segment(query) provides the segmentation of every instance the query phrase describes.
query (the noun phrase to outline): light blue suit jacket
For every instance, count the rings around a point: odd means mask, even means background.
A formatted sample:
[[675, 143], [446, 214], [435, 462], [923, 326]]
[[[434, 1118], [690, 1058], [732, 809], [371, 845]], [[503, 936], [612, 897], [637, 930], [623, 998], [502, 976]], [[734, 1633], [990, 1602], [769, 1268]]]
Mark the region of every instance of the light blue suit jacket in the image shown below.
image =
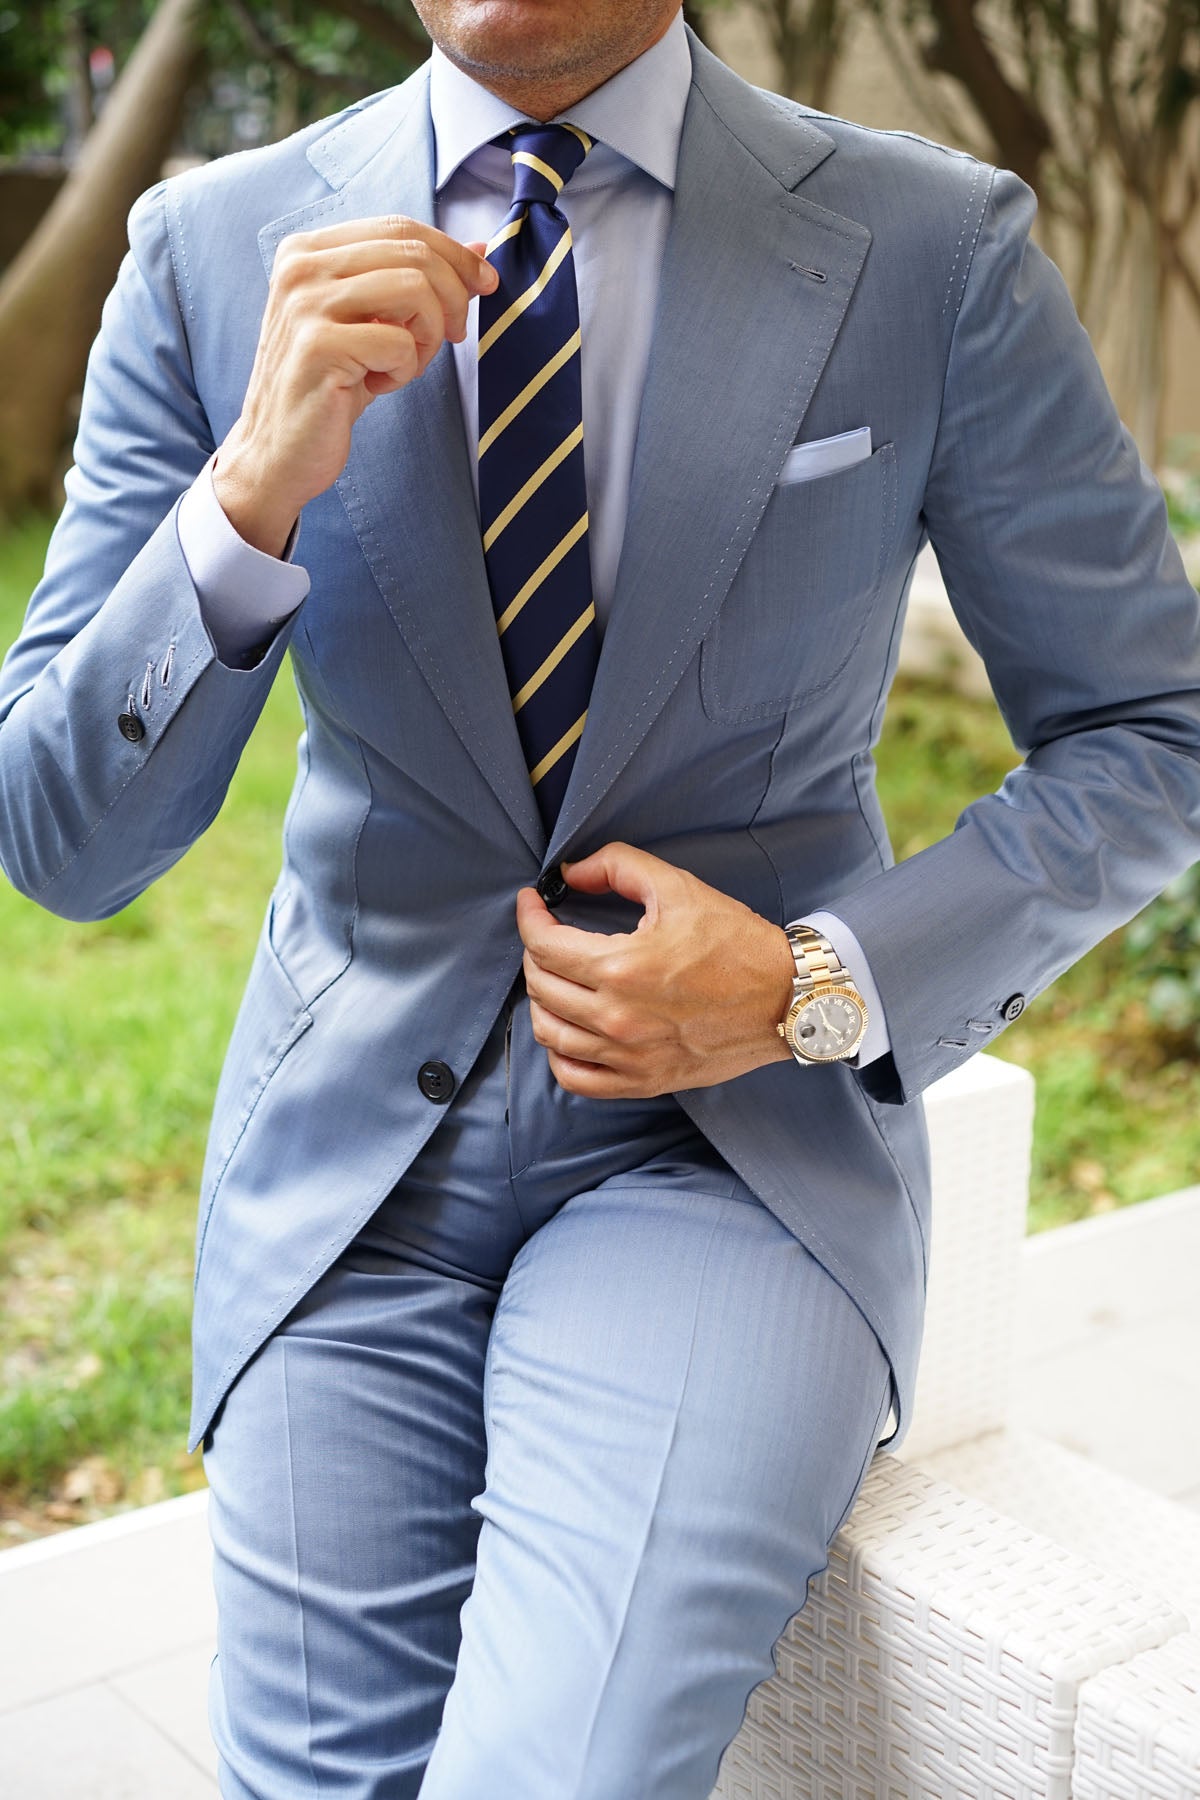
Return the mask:
[[[707, 1137], [862, 1306], [892, 1359], [902, 1417], [910, 1400], [920, 1334], [929, 1196], [919, 1091], [1000, 1033], [1011, 995], [1033, 996], [1200, 852], [1200, 647], [1196, 600], [1168, 534], [1162, 500], [1119, 424], [1058, 274], [1027, 241], [1034, 200], [1016, 178], [906, 135], [874, 133], [753, 90], [693, 42], [694, 71], [619, 577], [584, 739], [552, 842], [546, 843], [520, 752], [492, 617], [451, 359], [363, 415], [345, 474], [304, 515], [311, 597], [251, 672], [216, 661], [177, 540], [174, 503], [239, 415], [276, 245], [291, 231], [391, 211], [432, 218], [432, 148], [425, 73], [317, 128], [155, 188], [134, 210], [127, 258], [94, 350], [67, 506], [25, 628], [0, 677], [0, 855], [17, 886], [68, 918], [111, 914], [170, 866], [210, 823], [289, 643], [305, 718], [283, 858], [217, 1097], [199, 1219], [193, 1443], [250, 1355], [377, 1206], [444, 1115], [417, 1087], [426, 1058], [467, 1073], [521, 964], [513, 896], [546, 866], [619, 837], [652, 850], [780, 922], [831, 903], [861, 940], [884, 1000], [893, 1055], [864, 1074], [778, 1065], [679, 1098]], [[914, 559], [927, 534], [1027, 763], [940, 844], [895, 868], [873, 788], [872, 759]], [[777, 488], [791, 445], [869, 424], [877, 449], [853, 469]], [[631, 923], [624, 904], [574, 901], [565, 915], [599, 927]], [[147, 731], [133, 744], [117, 728], [131, 694]]]

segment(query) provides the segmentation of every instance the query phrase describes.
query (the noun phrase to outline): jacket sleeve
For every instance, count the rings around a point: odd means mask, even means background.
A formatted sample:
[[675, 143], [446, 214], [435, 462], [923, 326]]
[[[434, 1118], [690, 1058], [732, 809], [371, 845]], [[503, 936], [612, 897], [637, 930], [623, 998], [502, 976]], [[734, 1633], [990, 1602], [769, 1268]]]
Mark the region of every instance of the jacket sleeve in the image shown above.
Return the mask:
[[19, 890], [64, 917], [94, 920], [118, 911], [172, 865], [213, 820], [286, 650], [291, 620], [277, 633], [253, 669], [228, 669], [216, 655], [177, 536], [177, 504], [214, 449], [207, 417], [194, 388], [185, 327], [178, 300], [167, 215], [169, 188], [162, 184], [141, 198], [129, 218], [130, 245], [90, 356], [73, 467], [66, 477], [67, 502], [51, 541], [44, 577], [31, 598], [22, 632], [0, 669], [0, 864]]
[[1200, 621], [1196, 597], [1169, 532], [1162, 494], [1122, 426], [1059, 272], [1028, 239], [1036, 202], [1026, 184], [998, 170], [974, 251], [948, 357], [941, 414], [925, 492], [924, 517], [956, 615], [985, 662], [999, 706], [1024, 760], [996, 792], [967, 807], [950, 836], [830, 904], [863, 944], [887, 1014], [892, 1053], [859, 1076], [877, 1100], [905, 1101], [983, 1046], [1077, 958], [1142, 907], [1200, 853]]

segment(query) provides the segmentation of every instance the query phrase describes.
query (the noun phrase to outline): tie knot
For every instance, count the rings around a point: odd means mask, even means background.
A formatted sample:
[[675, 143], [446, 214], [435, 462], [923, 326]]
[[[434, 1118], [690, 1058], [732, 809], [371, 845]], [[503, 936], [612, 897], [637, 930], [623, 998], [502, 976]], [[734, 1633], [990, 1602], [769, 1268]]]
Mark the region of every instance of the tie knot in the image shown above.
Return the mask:
[[592, 148], [592, 140], [580, 128], [566, 124], [522, 124], [513, 128], [507, 139], [511, 149], [514, 179], [513, 204], [541, 202], [554, 206], [561, 191]]

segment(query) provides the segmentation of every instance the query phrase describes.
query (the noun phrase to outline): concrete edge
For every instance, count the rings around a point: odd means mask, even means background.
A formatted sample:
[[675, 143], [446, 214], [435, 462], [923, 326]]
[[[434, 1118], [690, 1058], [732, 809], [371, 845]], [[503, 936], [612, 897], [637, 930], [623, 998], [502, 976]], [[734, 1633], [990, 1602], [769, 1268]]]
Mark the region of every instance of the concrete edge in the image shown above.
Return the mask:
[[87, 1550], [99, 1544], [177, 1523], [206, 1512], [208, 1499], [207, 1487], [148, 1506], [139, 1507], [22, 1544], [0, 1550], [0, 1576], [66, 1555]]
[[1054, 1254], [1110, 1237], [1167, 1230], [1178, 1223], [1195, 1221], [1200, 1229], [1200, 1184], [1148, 1200], [1119, 1207], [1112, 1211], [1028, 1235], [1023, 1242], [1023, 1253], [1034, 1258]]

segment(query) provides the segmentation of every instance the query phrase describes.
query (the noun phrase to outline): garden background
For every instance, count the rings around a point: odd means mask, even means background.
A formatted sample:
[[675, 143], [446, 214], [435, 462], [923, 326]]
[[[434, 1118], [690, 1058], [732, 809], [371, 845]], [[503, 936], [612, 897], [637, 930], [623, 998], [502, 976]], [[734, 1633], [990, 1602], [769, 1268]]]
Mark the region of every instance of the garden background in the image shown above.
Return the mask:
[[[202, 1484], [200, 1460], [185, 1454], [193, 1221], [206, 1124], [222, 1055], [279, 859], [281, 821], [294, 772], [299, 713], [286, 669], [276, 685], [218, 821], [178, 867], [121, 914], [97, 925], [66, 925], [0, 885], [0, 1529], [10, 1541]], [[110, 283], [127, 203], [169, 154], [193, 158], [260, 141], [405, 73], [422, 51], [408, 7], [369, 0], [337, 5], [55, 0], [8, 13], [0, 3], [0, 211], [8, 175], [34, 189], [25, 228], [0, 256], [0, 574], [0, 651], [14, 639], [43, 559], [66, 459], [83, 352], [96, 323], [77, 293], [62, 301], [71, 216], [95, 212], [85, 272], [98, 296]], [[1156, 355], [1125, 368], [1126, 414], [1166, 478], [1179, 533], [1200, 534], [1200, 490], [1188, 441], [1163, 438], [1170, 375], [1168, 313], [1188, 297], [1187, 196], [1200, 192], [1198, 0], [1146, 0], [1161, 36], [1100, 42], [1107, 5], [1087, 0], [1095, 41], [1067, 46], [1118, 84], [1127, 132], [1158, 81], [1139, 142], [1157, 156], [1157, 194], [1122, 195], [1118, 158], [1087, 245], [1086, 193], [1070, 187], [1072, 148], [1061, 140], [1056, 7], [993, 5], [987, 16], [1012, 28], [989, 39], [973, 5], [867, 5], [849, 0], [757, 0], [688, 10], [717, 42], [750, 22], [773, 59], [772, 85], [818, 100], [836, 86], [852, 31], [868, 20], [926, 94], [932, 136], [971, 138], [1036, 181], [1049, 217], [1066, 234], [1064, 256], [1086, 318], [1095, 257], [1126, 284], [1134, 278], [1105, 235], [1121, 212], [1160, 262], [1160, 289], [1137, 302]], [[1039, 1229], [1190, 1185], [1200, 1169], [1200, 880], [1195, 869], [1145, 914], [1097, 948], [1005, 1033], [999, 1053], [1032, 1069], [1039, 1086], [1030, 1228]], [[995, 706], [938, 679], [901, 676], [892, 694], [878, 760], [883, 802], [898, 857], [946, 834], [968, 801], [994, 788], [1016, 759]], [[936, 35], [965, 13], [1024, 113], [1026, 140], [1005, 136], [995, 88]], [[176, 82], [166, 117], [127, 123], [129, 79]], [[1040, 20], [1041, 78], [1021, 62], [1030, 19]], [[38, 394], [61, 396], [49, 431], [37, 406]]]

